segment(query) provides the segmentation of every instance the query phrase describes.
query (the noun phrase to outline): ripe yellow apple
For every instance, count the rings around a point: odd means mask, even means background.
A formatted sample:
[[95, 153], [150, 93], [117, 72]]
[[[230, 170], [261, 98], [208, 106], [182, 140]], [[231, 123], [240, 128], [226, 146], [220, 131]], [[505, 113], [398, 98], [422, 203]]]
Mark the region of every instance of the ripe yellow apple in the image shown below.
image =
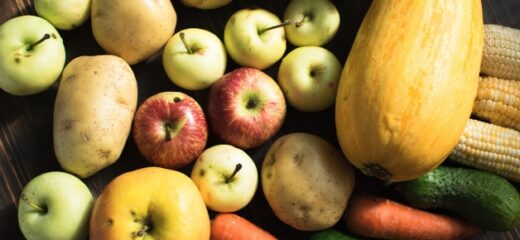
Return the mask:
[[123, 239], [151, 239], [190, 240], [210, 239], [210, 219], [204, 202], [196, 186], [189, 177], [178, 171], [155, 167], [147, 167], [120, 175], [107, 185], [95, 203], [90, 221], [90, 239], [116, 240]]

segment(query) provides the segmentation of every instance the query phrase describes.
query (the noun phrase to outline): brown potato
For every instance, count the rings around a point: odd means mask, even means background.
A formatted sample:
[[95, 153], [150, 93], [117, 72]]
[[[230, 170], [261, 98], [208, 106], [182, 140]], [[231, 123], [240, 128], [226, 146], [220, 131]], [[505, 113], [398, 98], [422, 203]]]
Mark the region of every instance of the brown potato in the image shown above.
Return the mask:
[[321, 138], [307, 133], [293, 133], [281, 137], [272, 144], [264, 159], [261, 172], [261, 176], [263, 191], [270, 206], [278, 218], [287, 224], [299, 230], [308, 231], [322, 230], [331, 227], [339, 221], [346, 207], [355, 183], [353, 168], [340, 152], [329, 143]]
[[173, 34], [177, 23], [177, 15], [171, 1], [169, 0], [92, 0], [91, 18], [93, 35], [100, 46], [109, 53], [119, 56], [132, 65], [145, 60], [160, 51]]
[[53, 130], [54, 145], [56, 157], [63, 169], [82, 178], [90, 176], [101, 169], [115, 162], [119, 157], [123, 149], [129, 134], [137, 103], [137, 81], [129, 65], [120, 57], [108, 55], [89, 57], [79, 57], [71, 61], [64, 69], [55, 103]]

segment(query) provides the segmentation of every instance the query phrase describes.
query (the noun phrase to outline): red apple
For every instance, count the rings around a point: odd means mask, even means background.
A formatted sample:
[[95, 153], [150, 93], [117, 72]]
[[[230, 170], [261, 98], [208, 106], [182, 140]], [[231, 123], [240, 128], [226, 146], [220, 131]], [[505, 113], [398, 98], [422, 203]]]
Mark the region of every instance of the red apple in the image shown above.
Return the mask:
[[192, 97], [180, 92], [163, 92], [150, 97], [143, 102], [137, 111], [134, 119], [133, 132], [133, 136], [137, 146], [142, 155], [149, 161], [155, 165], [162, 167], [176, 169], [184, 167], [193, 161], [201, 154], [205, 147], [208, 133], [206, 119], [203, 111], [199, 104]]
[[208, 102], [208, 113], [210, 125], [217, 136], [226, 142], [242, 149], [254, 148], [262, 144], [275, 134], [281, 126], [285, 117], [286, 111], [286, 105], [283, 93], [275, 81], [268, 75], [257, 69], [244, 67], [235, 70], [223, 76], [212, 85], [210, 90]]

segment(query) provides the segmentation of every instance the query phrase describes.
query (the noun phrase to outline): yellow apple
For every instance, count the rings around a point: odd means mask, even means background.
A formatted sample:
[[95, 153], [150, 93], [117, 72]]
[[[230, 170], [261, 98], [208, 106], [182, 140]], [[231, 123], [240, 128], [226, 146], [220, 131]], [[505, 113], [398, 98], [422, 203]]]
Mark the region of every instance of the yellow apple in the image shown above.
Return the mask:
[[224, 44], [229, 55], [235, 62], [244, 67], [252, 67], [261, 70], [268, 68], [282, 58], [286, 50], [286, 40], [284, 26], [291, 23], [288, 21], [281, 22], [277, 15], [267, 10], [259, 8], [246, 8], [235, 12], [228, 20], [224, 29]]
[[90, 221], [90, 239], [116, 240], [123, 239], [148, 239], [191, 240], [209, 239], [210, 233], [210, 219], [204, 202], [196, 186], [189, 177], [178, 171], [155, 167], [147, 167], [120, 175], [107, 185], [95, 203]]
[[200, 9], [214, 9], [219, 8], [228, 4], [233, 0], [181, 0], [181, 2], [185, 5], [189, 7], [192, 7]]
[[289, 104], [300, 111], [311, 112], [322, 111], [334, 105], [338, 85], [342, 68], [340, 63], [333, 53], [322, 47], [310, 46], [296, 48], [283, 58], [279, 67], [278, 76], [278, 82]]
[[201, 153], [194, 165], [191, 174], [191, 178], [197, 186], [207, 206], [214, 211], [223, 212], [234, 212], [243, 208], [250, 203], [254, 196], [257, 189], [258, 181], [258, 175], [256, 165], [249, 155], [243, 150], [227, 144], [221, 144], [210, 147]]

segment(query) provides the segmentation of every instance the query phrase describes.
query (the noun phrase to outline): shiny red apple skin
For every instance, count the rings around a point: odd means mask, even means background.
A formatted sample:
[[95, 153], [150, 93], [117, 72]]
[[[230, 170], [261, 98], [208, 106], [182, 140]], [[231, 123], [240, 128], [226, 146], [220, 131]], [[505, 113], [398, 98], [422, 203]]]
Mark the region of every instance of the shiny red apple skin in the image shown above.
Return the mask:
[[[207, 141], [208, 133], [208, 129], [205, 115], [201, 107], [196, 100], [185, 94], [180, 92], [163, 92], [152, 96], [145, 100], [138, 109], [134, 118], [133, 131], [133, 138], [140, 152], [148, 161], [157, 166], [173, 169], [178, 169], [186, 166], [196, 159], [200, 155], [204, 149]], [[171, 131], [169, 137], [167, 131]]]
[[[280, 128], [285, 118], [286, 110], [286, 104], [283, 93], [278, 85], [271, 77], [260, 70], [252, 68], [242, 67], [226, 74], [218, 80], [211, 86], [208, 99], [208, 111], [209, 123], [214, 133], [224, 141], [239, 148], [246, 149], [258, 147], [274, 135]], [[248, 100], [252, 98], [256, 98], [257, 102], [256, 108], [248, 109], [248, 104], [253, 105]]]

